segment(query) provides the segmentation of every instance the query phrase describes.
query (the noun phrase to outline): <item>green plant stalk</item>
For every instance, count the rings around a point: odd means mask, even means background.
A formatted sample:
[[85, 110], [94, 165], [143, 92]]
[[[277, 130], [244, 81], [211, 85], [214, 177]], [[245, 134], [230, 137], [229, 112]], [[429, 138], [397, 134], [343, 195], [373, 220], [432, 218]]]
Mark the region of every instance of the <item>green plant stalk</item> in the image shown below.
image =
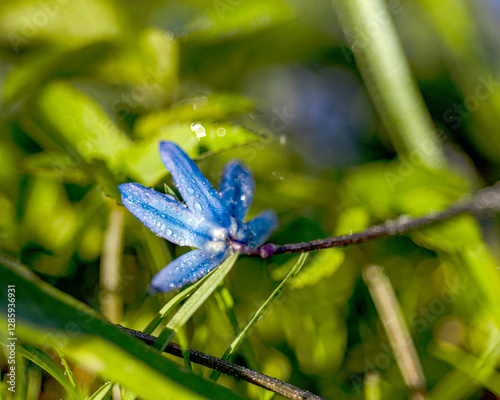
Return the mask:
[[363, 392], [365, 400], [381, 400], [381, 378], [380, 374], [376, 371], [369, 371], [365, 376], [364, 381]]
[[[391, 138], [392, 143], [400, 157], [409, 157], [414, 163], [421, 163], [432, 168], [438, 168], [445, 165], [445, 159], [440, 146], [438, 137], [434, 133], [434, 127], [415, 82], [385, 2], [381, 0], [333, 0], [333, 4], [337, 12], [340, 23], [355, 57], [357, 64], [373, 102]], [[398, 13], [403, 6], [399, 4], [390, 11]]]

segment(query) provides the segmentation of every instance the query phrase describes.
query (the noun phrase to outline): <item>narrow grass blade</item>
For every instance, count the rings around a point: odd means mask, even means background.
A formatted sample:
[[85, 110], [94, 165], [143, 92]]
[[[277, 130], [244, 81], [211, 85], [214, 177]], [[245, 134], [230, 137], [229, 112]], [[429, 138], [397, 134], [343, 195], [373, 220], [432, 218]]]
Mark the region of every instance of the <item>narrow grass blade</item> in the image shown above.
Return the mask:
[[166, 327], [155, 342], [155, 347], [161, 350], [164, 350], [178, 329], [185, 324], [223, 280], [236, 261], [239, 254], [238, 251], [232, 255], [210, 274], [206, 277], [200, 287], [193, 293], [172, 318], [168, 323]]
[[179, 327], [184, 325], [218, 286], [229, 272], [235, 263], [240, 253], [236, 252], [220, 265], [204, 282], [201, 286], [186, 302], [181, 308], [172, 318], [166, 326], [175, 330]]
[[188, 346], [188, 342], [185, 330], [183, 326], [178, 329], [177, 334], [179, 344], [181, 348], [182, 353], [185, 365], [189, 370], [192, 370], [192, 367], [190, 359]]
[[75, 388], [78, 386], [77, 385], [72, 372], [65, 358], [62, 353], [58, 352], [59, 357], [61, 360], [61, 364], [64, 366], [65, 370], [65, 374], [73, 387]]
[[111, 391], [114, 384], [114, 382], [112, 381], [108, 381], [101, 386], [90, 396], [89, 400], [101, 400], [105, 398], [110, 392]]
[[[239, 347], [249, 331], [253, 326], [263, 315], [270, 305], [287, 285], [301, 270], [308, 256], [308, 253], [302, 253], [298, 260], [287, 275], [257, 311], [237, 336], [226, 350], [224, 354], [221, 358], [224, 360], [228, 360], [231, 356]], [[214, 370], [210, 375], [210, 379], [217, 380], [220, 374], [219, 372]]]
[[195, 291], [198, 286], [196, 284], [187, 288], [177, 295], [166, 304], [156, 315], [146, 327], [143, 332], [148, 334], [152, 334], [157, 327], [158, 327], [161, 322], [172, 310], [192, 293]]
[[[151, 334], [157, 327], [172, 311], [175, 307], [188, 297], [202, 285], [209, 275], [208, 275], [180, 293], [167, 303], [153, 319], [144, 330], [144, 333]], [[153, 346], [157, 350], [162, 353], [175, 335], [175, 331], [167, 327], [165, 327], [161, 332]]]
[[[27, 343], [23, 343], [16, 346], [16, 350], [17, 354], [31, 361], [54, 377], [66, 391], [70, 399], [79, 399], [82, 397], [73, 380], [73, 382], [62, 372], [59, 366], [46, 352]], [[8, 342], [5, 338], [0, 338], [0, 343], [7, 346]]]
[[482, 359], [468, 353], [457, 346], [442, 342], [435, 345], [431, 346], [430, 350], [433, 355], [449, 364], [470, 378], [472, 382], [478, 382], [484, 387], [497, 396], [500, 396], [500, 373], [496, 372], [496, 367], [499, 357], [498, 353]]

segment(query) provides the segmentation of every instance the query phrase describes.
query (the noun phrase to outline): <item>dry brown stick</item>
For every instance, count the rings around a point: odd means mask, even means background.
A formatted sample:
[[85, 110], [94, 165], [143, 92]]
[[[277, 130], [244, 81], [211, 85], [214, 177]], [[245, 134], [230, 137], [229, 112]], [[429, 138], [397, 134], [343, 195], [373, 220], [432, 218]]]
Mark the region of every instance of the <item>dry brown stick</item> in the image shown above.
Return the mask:
[[[199, 364], [253, 384], [274, 392], [292, 400], [324, 400], [324, 399], [307, 391], [250, 369], [192, 349], [188, 349], [191, 362]], [[115, 325], [127, 333], [141, 340], [147, 344], [152, 346], [157, 338], [154, 336], [130, 329], [119, 325]], [[182, 351], [179, 345], [170, 342], [165, 350], [165, 352], [183, 359]]]
[[232, 247], [242, 254], [258, 256], [266, 258], [272, 255], [308, 252], [333, 247], [343, 247], [357, 244], [369, 241], [374, 239], [405, 234], [410, 231], [425, 227], [434, 223], [446, 220], [463, 213], [471, 213], [477, 215], [488, 212], [495, 212], [500, 210], [500, 183], [496, 183], [495, 185], [481, 190], [472, 195], [453, 204], [446, 210], [441, 212], [431, 213], [422, 217], [415, 218], [405, 215], [393, 220], [389, 220], [379, 225], [372, 226], [361, 232], [351, 234], [304, 242], [281, 245], [277, 245], [269, 243], [257, 248], [250, 248], [239, 243], [232, 243]]

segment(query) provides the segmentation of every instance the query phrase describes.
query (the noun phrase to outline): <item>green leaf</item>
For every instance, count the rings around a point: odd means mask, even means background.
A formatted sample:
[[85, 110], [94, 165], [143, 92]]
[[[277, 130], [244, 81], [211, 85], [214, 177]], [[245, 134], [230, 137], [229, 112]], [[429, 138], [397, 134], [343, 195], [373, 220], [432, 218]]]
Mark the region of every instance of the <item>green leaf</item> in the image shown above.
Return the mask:
[[60, 181], [74, 183], [83, 186], [91, 184], [92, 171], [90, 167], [85, 167], [67, 153], [56, 151], [46, 151], [25, 157], [20, 164], [22, 171], [30, 174], [58, 179]]
[[96, 102], [79, 91], [69, 84], [64, 82], [54, 82], [45, 87], [41, 92], [36, 105], [37, 114], [42, 124], [51, 135], [54, 140], [61, 148], [66, 149], [68, 145], [83, 160], [89, 163], [96, 160], [101, 160], [105, 162], [108, 168], [116, 174], [120, 173], [122, 168], [121, 161], [119, 154], [130, 146], [130, 142], [128, 138], [115, 124]]
[[134, 134], [138, 137], [145, 138], [155, 134], [165, 126], [169, 126], [178, 122], [187, 122], [190, 124], [194, 122], [209, 119], [220, 121], [236, 115], [246, 113], [250, 111], [254, 108], [253, 102], [242, 96], [227, 94], [212, 94], [208, 96], [201, 96], [185, 100], [180, 103], [174, 105], [168, 110], [151, 113], [138, 118], [134, 125]]
[[121, 95], [109, 100], [113, 102], [113, 107], [122, 117], [126, 116], [120, 104], [132, 108], [138, 105], [155, 108], [163, 105], [166, 97], [170, 97], [177, 82], [179, 49], [178, 43], [170, 38], [168, 33], [158, 28], [148, 27], [132, 38], [128, 38], [126, 43], [120, 42], [119, 48], [114, 52], [113, 57], [109, 57], [97, 65], [94, 72], [98, 79], [107, 84], [121, 85], [120, 88], [126, 92]]
[[161, 161], [158, 150], [159, 142], [165, 140], [176, 142], [187, 154], [193, 158], [200, 156], [200, 149], [205, 148], [211, 153], [257, 142], [261, 139], [258, 135], [242, 127], [226, 124], [217, 124], [206, 121], [199, 124], [197, 128], [189, 122], [183, 122], [170, 125], [165, 125], [153, 135], [138, 143], [123, 154], [123, 158], [127, 160], [126, 166], [128, 174], [133, 180], [148, 186], [154, 186], [167, 172]]
[[311, 262], [309, 262], [307, 267], [303, 270], [301, 274], [295, 277], [290, 284], [290, 287], [294, 289], [299, 289], [305, 287], [314, 285], [326, 278], [333, 275], [342, 264], [345, 258], [345, 254], [344, 250], [337, 248], [328, 249], [322, 250], [316, 254]]
[[2, 2], [0, 11], [0, 31], [3, 37], [9, 35], [10, 43], [17, 54], [25, 48], [33, 47], [48, 42], [53, 45], [60, 45], [70, 47], [80, 46], [93, 41], [109, 39], [120, 37], [124, 32], [122, 26], [122, 10], [115, 7], [110, 3], [97, 0], [73, 0], [69, 2], [60, 1], [35, 4], [31, 2]]
[[432, 211], [438, 211], [447, 208], [450, 204], [469, 192], [468, 188], [464, 180], [444, 170], [431, 170], [403, 160], [387, 163], [380, 162], [364, 165], [346, 176], [339, 191], [344, 202], [344, 206], [364, 206], [370, 215], [382, 220], [405, 214], [416, 216], [420, 216]]
[[[140, 341], [128, 335], [102, 320], [92, 309], [40, 280], [26, 268], [3, 258], [0, 265], [3, 283], [16, 286], [16, 335], [20, 341], [35, 343], [39, 346], [57, 347], [70, 359], [93, 371], [105, 379], [112, 379], [145, 399], [152, 399], [164, 398], [167, 392], [170, 398], [180, 399], [210, 398], [215, 399], [235, 399], [240, 397], [222, 387], [209, 382], [198, 376], [188, 372], [176, 364], [157, 354]], [[8, 301], [7, 290], [2, 290], [0, 296], [0, 318], [5, 321]]]
[[37, 92], [43, 84], [52, 79], [57, 78], [76, 76], [80, 74], [85, 74], [87, 69], [93, 64], [97, 64], [103, 57], [108, 56], [115, 49], [110, 43], [102, 42], [95, 42], [76, 49], [58, 48], [49, 50], [45, 50], [32, 56], [21, 64], [12, 69], [5, 82], [3, 97], [3, 101], [7, 104], [23, 99], [27, 96]]
[[193, 40], [206, 41], [215, 38], [227, 38], [228, 36], [245, 35], [262, 30], [274, 25], [283, 24], [291, 19], [293, 14], [289, 3], [279, 0], [267, 1], [263, 0], [248, 2], [241, 2], [236, 5], [220, 0], [215, 0], [208, 15], [204, 14], [192, 22], [190, 29], [192, 33], [188, 36], [188, 40]]
[[130, 391], [127, 391], [124, 395], [124, 400], [135, 400], [137, 398], [137, 394], [134, 393]]

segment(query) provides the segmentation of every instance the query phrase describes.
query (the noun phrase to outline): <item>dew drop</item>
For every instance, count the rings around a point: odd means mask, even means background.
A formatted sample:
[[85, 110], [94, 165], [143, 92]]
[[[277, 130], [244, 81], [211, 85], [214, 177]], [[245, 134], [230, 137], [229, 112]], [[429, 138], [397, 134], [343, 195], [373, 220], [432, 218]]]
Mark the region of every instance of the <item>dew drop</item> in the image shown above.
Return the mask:
[[167, 236], [171, 236], [173, 232], [171, 231], [173, 230], [167, 229], [165, 233], [166, 233]]
[[193, 207], [196, 212], [200, 212], [202, 211], [202, 207], [200, 203], [198, 202], [194, 202]]
[[202, 137], [206, 136], [205, 128], [199, 123], [192, 123], [191, 126], [192, 131], [195, 132], [197, 137]]
[[217, 134], [219, 137], [223, 137], [226, 133], [226, 130], [223, 128], [218, 128], [217, 130]]

